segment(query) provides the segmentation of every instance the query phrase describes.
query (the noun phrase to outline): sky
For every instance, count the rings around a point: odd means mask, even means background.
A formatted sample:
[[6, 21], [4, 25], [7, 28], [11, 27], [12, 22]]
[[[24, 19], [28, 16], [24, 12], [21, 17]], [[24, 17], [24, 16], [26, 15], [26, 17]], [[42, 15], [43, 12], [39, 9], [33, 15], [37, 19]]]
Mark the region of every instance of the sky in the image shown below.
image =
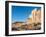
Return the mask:
[[33, 9], [34, 10], [35, 8], [39, 9], [42, 7], [38, 7], [30, 6], [12, 6], [12, 22], [19, 22], [17, 21], [22, 22], [24, 22], [29, 16], [30, 14], [32, 17], [32, 13], [31, 15]]

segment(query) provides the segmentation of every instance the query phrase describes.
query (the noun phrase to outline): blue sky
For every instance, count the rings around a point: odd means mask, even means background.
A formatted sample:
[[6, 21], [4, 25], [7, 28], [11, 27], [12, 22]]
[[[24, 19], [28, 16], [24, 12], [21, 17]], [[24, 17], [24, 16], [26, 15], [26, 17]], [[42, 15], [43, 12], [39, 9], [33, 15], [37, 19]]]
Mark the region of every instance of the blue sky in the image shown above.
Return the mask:
[[31, 7], [27, 6], [12, 6], [12, 22], [17, 21], [17, 22], [20, 21], [24, 21], [28, 18], [31, 13], [33, 9], [37, 8], [38, 9], [42, 8], [40, 7], [36, 7], [32, 6], [34, 7], [29, 6]]

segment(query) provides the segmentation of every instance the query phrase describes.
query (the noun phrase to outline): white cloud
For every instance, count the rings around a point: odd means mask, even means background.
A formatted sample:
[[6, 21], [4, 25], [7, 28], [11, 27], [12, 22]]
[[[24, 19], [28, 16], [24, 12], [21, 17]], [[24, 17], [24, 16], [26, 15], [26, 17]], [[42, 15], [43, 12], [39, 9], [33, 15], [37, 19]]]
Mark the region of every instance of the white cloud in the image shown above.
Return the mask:
[[29, 17], [30, 19], [32, 16], [32, 14], [30, 14]]

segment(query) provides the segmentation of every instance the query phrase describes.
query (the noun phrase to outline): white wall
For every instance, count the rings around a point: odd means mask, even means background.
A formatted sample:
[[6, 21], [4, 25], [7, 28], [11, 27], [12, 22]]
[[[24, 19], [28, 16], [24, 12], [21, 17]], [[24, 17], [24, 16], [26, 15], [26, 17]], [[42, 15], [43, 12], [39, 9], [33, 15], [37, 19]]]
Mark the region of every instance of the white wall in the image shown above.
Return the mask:
[[[5, 35], [5, 0], [0, 0], [0, 37], [5, 37], [4, 35]], [[24, 36], [16, 36], [16, 37], [46, 37], [46, 34], [39, 34], [39, 35], [24, 35]], [[46, 2], [44, 0], [19, 0], [19, 1], [28, 1], [28, 2]], [[18, 1], [18, 0], [15, 0]], [[46, 14], [46, 13], [45, 13]], [[46, 15], [45, 15], [46, 16]], [[46, 17], [45, 17], [46, 18]]]

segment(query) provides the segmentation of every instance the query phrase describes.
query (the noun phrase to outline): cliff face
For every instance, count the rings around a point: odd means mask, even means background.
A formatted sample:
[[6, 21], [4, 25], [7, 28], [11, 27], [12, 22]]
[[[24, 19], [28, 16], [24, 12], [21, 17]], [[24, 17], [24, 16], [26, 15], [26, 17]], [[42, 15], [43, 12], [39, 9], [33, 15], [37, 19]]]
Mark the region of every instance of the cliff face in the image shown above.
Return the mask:
[[32, 17], [29, 17], [29, 19], [27, 19], [27, 23], [41, 23], [41, 10], [34, 9], [32, 12]]

